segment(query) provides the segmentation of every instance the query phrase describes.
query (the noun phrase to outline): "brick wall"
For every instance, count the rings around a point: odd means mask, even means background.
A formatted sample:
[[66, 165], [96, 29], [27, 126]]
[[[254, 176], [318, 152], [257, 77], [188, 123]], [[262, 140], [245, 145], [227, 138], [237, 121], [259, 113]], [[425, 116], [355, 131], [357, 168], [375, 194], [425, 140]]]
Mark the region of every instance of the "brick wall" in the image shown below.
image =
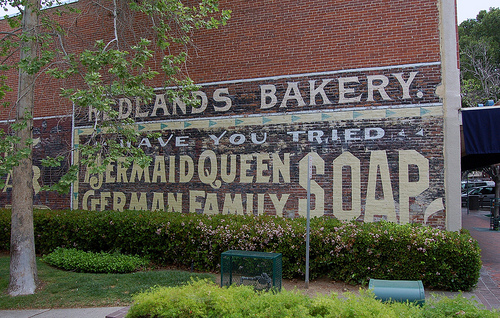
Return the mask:
[[[195, 56], [200, 56], [191, 63], [190, 74], [197, 82], [207, 82], [262, 77], [277, 75], [317, 72], [365, 67], [394, 65], [440, 61], [437, 0], [413, 1], [387, 1], [383, 0], [369, 1], [322, 1], [318, 0], [306, 1], [221, 1], [221, 7], [231, 9], [233, 13], [227, 27], [219, 30], [202, 33], [195, 39], [198, 49]], [[210, 40], [205, 41], [207, 33]]]
[[[443, 103], [435, 92], [441, 80], [438, 1], [272, 1], [220, 0], [221, 8], [233, 10], [228, 26], [194, 34], [195, 47], [190, 47], [187, 68], [194, 82], [203, 85], [197, 95], [203, 101], [201, 110], [163, 101], [163, 92], [158, 89], [156, 100], [139, 108], [148, 116], [136, 116], [134, 98], [120, 101], [144, 132], [161, 132], [161, 139], [152, 140], [145, 137], [140, 144], [154, 159], [146, 172], [133, 167], [126, 169], [115, 163], [101, 176], [91, 176], [81, 167], [80, 182], [73, 188], [73, 209], [164, 209], [196, 213], [246, 213], [291, 216], [305, 215], [307, 157], [312, 156], [312, 215], [331, 215], [343, 219], [355, 218], [366, 221], [386, 219], [401, 223], [418, 222], [445, 228]], [[110, 19], [89, 9], [68, 23], [73, 29], [66, 42], [73, 49], [88, 46], [92, 38], [109, 37]], [[77, 86], [79, 81], [58, 82], [44, 78], [37, 87], [36, 125], [40, 126], [45, 117], [71, 114], [71, 105], [57, 97], [58, 86]], [[75, 118], [74, 143], [84, 141], [88, 132], [86, 115]], [[142, 33], [140, 16], [130, 16], [132, 23], [122, 31], [129, 39]], [[54, 209], [70, 203], [69, 196], [56, 198], [46, 194], [41, 200]], [[57, 136], [69, 142], [69, 136], [60, 132], [45, 138], [49, 142]], [[8, 203], [8, 188], [0, 198]], [[2, 120], [9, 117], [7, 112], [1, 111]], [[86, 8], [86, 1], [81, 1], [76, 5]], [[159, 62], [152, 61], [151, 66], [158, 68]]]

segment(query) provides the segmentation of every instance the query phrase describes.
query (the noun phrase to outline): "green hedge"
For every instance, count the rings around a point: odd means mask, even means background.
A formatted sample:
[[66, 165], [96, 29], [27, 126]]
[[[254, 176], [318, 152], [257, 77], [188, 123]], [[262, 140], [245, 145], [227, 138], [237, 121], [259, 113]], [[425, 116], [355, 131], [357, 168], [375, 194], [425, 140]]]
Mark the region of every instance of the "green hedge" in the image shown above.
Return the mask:
[[[200, 215], [161, 212], [133, 211], [118, 212], [60, 211], [39, 210], [34, 212], [36, 249], [39, 254], [50, 253], [58, 247], [75, 248], [86, 251], [109, 251], [120, 250], [123, 254], [141, 255], [158, 264], [191, 267], [203, 271], [218, 271], [221, 253], [230, 249], [278, 252], [283, 254], [283, 278], [303, 277], [305, 265], [305, 219], [288, 219], [270, 216]], [[369, 223], [344, 222], [327, 218], [312, 218], [311, 223], [310, 248], [310, 278], [326, 275], [335, 280], [366, 284], [370, 278], [389, 279], [422, 280], [425, 286], [447, 290], [470, 290], [477, 282], [481, 265], [479, 245], [467, 232], [448, 232], [416, 224], [398, 225], [389, 222]], [[10, 211], [4, 210], [0, 212], [0, 249], [8, 249], [10, 226]]]
[[87, 252], [72, 248], [71, 249], [63, 248], [58, 248], [42, 258], [42, 261], [52, 266], [69, 271], [89, 273], [129, 273], [143, 269], [149, 265], [149, 261], [147, 259], [131, 255], [124, 255], [120, 253], [92, 252]]
[[171, 318], [180, 317], [206, 317], [266, 317], [270, 318], [293, 317], [368, 317], [385, 318], [404, 317], [423, 318], [456, 317], [475, 317], [479, 318], [498, 317], [499, 312], [495, 310], [489, 311], [475, 301], [467, 299], [460, 295], [454, 298], [431, 298], [422, 306], [406, 303], [384, 303], [375, 299], [372, 293], [361, 291], [360, 297], [348, 292], [341, 297], [321, 295], [312, 298], [294, 291], [288, 291], [284, 290], [280, 293], [257, 293], [249, 286], [232, 286], [228, 288], [220, 288], [215, 284], [205, 281], [195, 281], [181, 287], [156, 287], [149, 291], [135, 295], [133, 304], [127, 314], [126, 318], [167, 317]]

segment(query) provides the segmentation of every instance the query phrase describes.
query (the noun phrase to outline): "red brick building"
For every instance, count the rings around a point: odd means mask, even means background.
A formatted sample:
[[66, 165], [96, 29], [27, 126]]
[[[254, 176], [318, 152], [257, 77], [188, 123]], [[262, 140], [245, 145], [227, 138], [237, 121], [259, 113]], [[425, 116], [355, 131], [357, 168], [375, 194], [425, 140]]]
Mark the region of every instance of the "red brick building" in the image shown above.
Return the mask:
[[[196, 33], [187, 64], [188, 75], [202, 88], [194, 94], [201, 100], [201, 109], [166, 101], [161, 83], [153, 84], [158, 88], [155, 100], [149, 105], [138, 104], [133, 98], [120, 99], [121, 113], [136, 120], [139, 130], [145, 132], [161, 132], [161, 138], [151, 139], [144, 136], [139, 145], [154, 157], [150, 167], [143, 170], [135, 166], [124, 169], [119, 162], [101, 176], [81, 175], [70, 196], [36, 192], [36, 203], [53, 208], [96, 209], [138, 209], [178, 211], [196, 213], [274, 214], [286, 217], [305, 215], [308, 166], [311, 159], [311, 216], [328, 215], [347, 220], [356, 219], [369, 222], [384, 219], [399, 223], [418, 222], [452, 230], [460, 229], [460, 159], [458, 110], [460, 106], [457, 53], [455, 0], [385, 1], [262, 1], [220, 0], [220, 8], [233, 10], [227, 27]], [[90, 132], [89, 123], [72, 115], [72, 105], [58, 96], [59, 86], [78, 86], [79, 82], [59, 82], [43, 78], [38, 82], [34, 138], [40, 138], [35, 150], [35, 158], [78, 144]], [[102, 11], [84, 10], [77, 20], [72, 20], [72, 36], [68, 36], [67, 44], [74, 49], [89, 47], [96, 38], [110, 39], [111, 20]], [[42, 168], [35, 159], [35, 185], [48, 183], [57, 178], [58, 172]], [[0, 205], [9, 204], [9, 186], [0, 195]], [[142, 22], [134, 16], [124, 33], [129, 32]], [[1, 109], [0, 116], [4, 123], [11, 117], [11, 110]], [[85, 8], [89, 1], [79, 1], [73, 5]]]

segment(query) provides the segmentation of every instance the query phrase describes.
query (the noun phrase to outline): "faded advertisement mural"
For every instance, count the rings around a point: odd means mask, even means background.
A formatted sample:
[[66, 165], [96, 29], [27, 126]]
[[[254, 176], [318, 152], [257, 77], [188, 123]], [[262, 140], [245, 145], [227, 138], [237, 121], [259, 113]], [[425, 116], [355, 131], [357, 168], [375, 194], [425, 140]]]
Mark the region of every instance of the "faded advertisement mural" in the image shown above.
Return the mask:
[[[312, 157], [311, 216], [327, 215], [346, 220], [355, 219], [368, 222], [384, 219], [399, 223], [417, 222], [445, 228], [443, 136], [443, 106], [435, 91], [440, 82], [440, 63], [417, 64], [346, 70], [331, 72], [291, 75], [204, 84], [193, 95], [200, 99], [200, 107], [194, 108], [178, 100], [170, 103], [162, 90], [158, 90], [155, 98], [148, 106], [135, 99], [121, 98], [116, 103], [122, 118], [133, 118], [143, 137], [135, 147], [142, 147], [153, 159], [149, 167], [143, 169], [136, 165], [125, 168], [120, 160], [108, 166], [106, 172], [100, 175], [89, 175], [83, 166], [73, 193], [73, 208], [96, 210], [112, 209], [159, 210], [212, 214], [269, 214], [287, 217], [305, 216], [308, 157]], [[92, 132], [91, 121], [99, 119], [91, 108], [84, 117], [75, 119], [73, 139], [76, 146]], [[148, 138], [147, 133], [160, 132], [159, 138]]]
[[[72, 116], [65, 117], [36, 119], [33, 122], [33, 179], [34, 205], [35, 208], [45, 209], [49, 208], [54, 209], [61, 209], [68, 208], [68, 196], [51, 191], [42, 191], [42, 186], [50, 186], [59, 181], [62, 175], [66, 174], [70, 160], [71, 140], [72, 132]], [[11, 172], [4, 177], [5, 186], [0, 190], [0, 197], [1, 207], [10, 207], [11, 200], [12, 178]], [[40, 161], [47, 157], [56, 157], [63, 156], [67, 158], [60, 167], [44, 167]], [[0, 125], [0, 129], [9, 132], [7, 124], [4, 126]]]

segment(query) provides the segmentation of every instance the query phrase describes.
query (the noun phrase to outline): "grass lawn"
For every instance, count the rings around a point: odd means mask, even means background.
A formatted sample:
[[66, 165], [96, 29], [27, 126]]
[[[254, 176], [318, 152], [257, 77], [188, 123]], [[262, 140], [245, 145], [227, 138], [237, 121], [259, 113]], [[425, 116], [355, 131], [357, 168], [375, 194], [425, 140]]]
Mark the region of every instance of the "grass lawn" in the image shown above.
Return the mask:
[[7, 289], [9, 282], [9, 266], [10, 258], [6, 256], [0, 256], [0, 309], [19, 309], [52, 308], [89, 307], [114, 306], [125, 306], [131, 304], [133, 295], [156, 285], [163, 286], [176, 286], [184, 283], [193, 277], [204, 278], [215, 281], [215, 274], [203, 274], [180, 271], [164, 270], [140, 272], [125, 274], [93, 274], [70, 272], [53, 268], [37, 260], [39, 281], [42, 282], [34, 295], [12, 297], [7, 294]]

